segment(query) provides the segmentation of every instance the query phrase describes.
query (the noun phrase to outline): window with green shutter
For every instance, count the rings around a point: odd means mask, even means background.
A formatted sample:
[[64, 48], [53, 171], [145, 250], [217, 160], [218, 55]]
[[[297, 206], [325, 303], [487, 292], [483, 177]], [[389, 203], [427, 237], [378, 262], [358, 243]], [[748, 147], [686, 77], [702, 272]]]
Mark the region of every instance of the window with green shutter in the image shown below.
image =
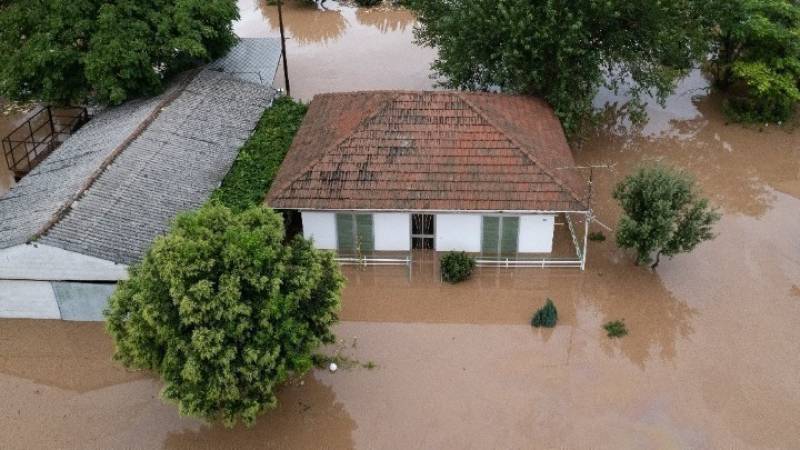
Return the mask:
[[361, 252], [372, 252], [374, 248], [373, 221], [373, 216], [370, 214], [355, 214], [356, 230], [356, 244], [359, 249], [360, 247]]
[[336, 216], [337, 240], [337, 247], [340, 252], [353, 252], [355, 249], [354, 219], [352, 214], [348, 213], [337, 213]]
[[482, 223], [482, 254], [486, 256], [508, 256], [515, 255], [518, 249], [519, 217], [513, 216], [483, 216]]
[[368, 252], [372, 252], [374, 248], [373, 216], [369, 214], [336, 213], [336, 221], [338, 250], [342, 253], [355, 253], [359, 248], [362, 253]]
[[517, 254], [518, 244], [519, 217], [502, 217], [501, 223], [500, 252], [501, 256], [508, 256]]
[[482, 222], [482, 254], [489, 256], [496, 256], [498, 252], [498, 242], [500, 230], [500, 218], [495, 216], [484, 216]]

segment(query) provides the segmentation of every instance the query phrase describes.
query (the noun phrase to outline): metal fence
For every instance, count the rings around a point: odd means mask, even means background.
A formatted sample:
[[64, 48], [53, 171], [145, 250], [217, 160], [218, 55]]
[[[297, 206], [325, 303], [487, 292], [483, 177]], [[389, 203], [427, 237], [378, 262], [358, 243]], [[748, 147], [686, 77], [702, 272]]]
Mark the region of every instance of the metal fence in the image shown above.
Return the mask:
[[48, 106], [40, 109], [14, 130], [2, 139], [2, 147], [7, 166], [18, 180], [28, 173], [54, 150], [71, 134], [88, 121], [89, 117], [86, 108], [79, 107], [59, 108], [55, 110]]

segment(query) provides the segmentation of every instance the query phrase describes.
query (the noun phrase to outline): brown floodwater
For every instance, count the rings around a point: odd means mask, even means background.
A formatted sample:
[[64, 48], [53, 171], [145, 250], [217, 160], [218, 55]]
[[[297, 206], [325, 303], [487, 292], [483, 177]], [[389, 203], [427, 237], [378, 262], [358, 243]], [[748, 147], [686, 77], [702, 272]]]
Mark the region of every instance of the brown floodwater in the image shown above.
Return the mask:
[[[287, 37], [287, 58], [289, 67], [291, 95], [308, 102], [316, 93], [384, 89], [403, 89], [416, 90], [433, 88], [434, 82], [428, 69], [436, 55], [435, 51], [412, 44], [415, 17], [405, 9], [382, 7], [362, 9], [327, 0], [320, 9], [313, 2], [301, 0], [286, 0], [283, 9], [285, 29]], [[238, 0], [241, 18], [234, 28], [240, 37], [279, 37], [277, 6], [268, 6], [266, 0]], [[284, 87], [282, 67], [276, 77], [276, 86]]]
[[[609, 196], [614, 184], [641, 164], [659, 161], [683, 168], [695, 175], [702, 191], [722, 212], [717, 238], [671, 260], [663, 260], [656, 273], [633, 265], [631, 256], [617, 249], [610, 232], [608, 241], [590, 244], [588, 269], [479, 269], [472, 280], [455, 286], [441, 284], [434, 259], [421, 257], [410, 270], [404, 267], [344, 268], [348, 281], [343, 297], [342, 323], [336, 329], [342, 342], [330, 349], [378, 367], [317, 371], [281, 389], [279, 408], [262, 416], [254, 428], [228, 430], [180, 417], [175, 408], [158, 400], [159, 382], [148, 375], [128, 372], [111, 361], [112, 346], [101, 325], [42, 321], [0, 320], [0, 448], [411, 448], [797, 448], [800, 425], [800, 175], [800, 131], [796, 123], [778, 127], [745, 127], [726, 123], [720, 112], [720, 99], [707, 93], [707, 83], [697, 72], [683, 82], [665, 107], [650, 107], [650, 120], [640, 127], [612, 120], [619, 97], [602, 93], [597, 106], [609, 105], [609, 124], [590, 134], [574, 153], [579, 163], [612, 164], [614, 169], [595, 170], [595, 208], [601, 222], [614, 228], [619, 211]], [[407, 59], [403, 70], [393, 78], [367, 58], [357, 73], [351, 65], [360, 48], [401, 45], [400, 55], [421, 51], [410, 43], [412, 23], [403, 24], [374, 15], [368, 25], [358, 21], [358, 9], [342, 7], [346, 24], [339, 32], [325, 31], [316, 15], [329, 13], [310, 8], [287, 18], [314, 29], [292, 41], [299, 61], [304, 47], [329, 50], [316, 66], [318, 74], [295, 76], [303, 97], [344, 87], [366, 89], [379, 79], [384, 87], [409, 88], [409, 74], [426, 72], [429, 60]], [[559, 324], [554, 330], [535, 330], [527, 325], [532, 313], [550, 296], [559, 309]], [[623, 318], [631, 334], [615, 341], [606, 337], [601, 324]], [[252, 27], [268, 25], [269, 11], [259, 16], [243, 11], [243, 22]], [[342, 47], [352, 33], [366, 33]]]
[[[0, 139], [4, 138], [23, 122], [30, 108], [22, 108], [14, 106], [8, 104], [4, 99], [0, 98]], [[14, 184], [14, 177], [9, 169], [5, 158], [3, 152], [0, 152], [0, 196], [9, 190]]]

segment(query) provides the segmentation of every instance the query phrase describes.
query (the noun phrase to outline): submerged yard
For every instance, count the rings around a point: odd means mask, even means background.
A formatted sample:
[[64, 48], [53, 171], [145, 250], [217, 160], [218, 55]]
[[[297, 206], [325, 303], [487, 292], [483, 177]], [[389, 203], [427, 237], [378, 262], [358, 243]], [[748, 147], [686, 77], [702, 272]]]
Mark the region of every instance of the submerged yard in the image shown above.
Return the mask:
[[[595, 208], [600, 220], [613, 228], [619, 211], [609, 196], [614, 184], [644, 161], [662, 161], [690, 171], [724, 216], [716, 229], [718, 237], [686, 255], [663, 261], [656, 273], [633, 265], [631, 257], [617, 250], [610, 232], [606, 241], [589, 243], [588, 269], [480, 269], [471, 281], [453, 286], [440, 283], [435, 262], [422, 256], [413, 267], [347, 267], [338, 345], [328, 350], [377, 367], [344, 368], [335, 373], [319, 370], [283, 388], [279, 408], [261, 417], [255, 427], [230, 430], [179, 417], [175, 407], [159, 401], [160, 382], [144, 374], [128, 372], [111, 360], [112, 345], [101, 324], [13, 320], [0, 320], [0, 389], [4, 393], [0, 418], [0, 447], [7, 448], [541, 448], [793, 448], [800, 432], [800, 243], [800, 129], [792, 123], [781, 128], [726, 125], [716, 97], [707, 95], [705, 79], [696, 74], [684, 81], [664, 109], [652, 106], [646, 127], [603, 126], [574, 153], [579, 163], [613, 165], [613, 170], [595, 171]], [[352, 81], [353, 87], [401, 87], [428, 66], [427, 52], [410, 45], [410, 23], [397, 20], [398, 11], [374, 12], [367, 18], [351, 7], [341, 11], [293, 10], [297, 20], [314, 18], [316, 27], [292, 29], [296, 67], [312, 64], [319, 52], [328, 52], [315, 71], [298, 68], [293, 82], [302, 95], [340, 88], [324, 80], [339, 52], [348, 51], [346, 60], [369, 58], [377, 41], [419, 57], [403, 60], [409, 69], [397, 72], [400, 81], [370, 73]], [[528, 326], [532, 314], [549, 296], [559, 309], [559, 326], [542, 332]], [[601, 325], [623, 318], [630, 335], [610, 340]], [[265, 24], [244, 11], [242, 34]], [[598, 106], [621, 99], [602, 94]], [[339, 42], [358, 36], [347, 51]], [[264, 16], [271, 22], [272, 8], [264, 7]], [[244, 0], [241, 7], [261, 13]]]

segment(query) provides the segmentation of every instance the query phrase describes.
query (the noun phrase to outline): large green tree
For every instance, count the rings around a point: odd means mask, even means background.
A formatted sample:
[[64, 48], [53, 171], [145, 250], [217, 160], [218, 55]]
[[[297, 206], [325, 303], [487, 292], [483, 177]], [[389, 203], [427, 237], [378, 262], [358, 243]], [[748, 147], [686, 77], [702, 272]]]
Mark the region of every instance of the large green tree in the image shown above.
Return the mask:
[[290, 377], [304, 374], [312, 366], [312, 353], [320, 344], [333, 342], [331, 325], [336, 322], [343, 279], [331, 253], [316, 250], [300, 236], [286, 244], [281, 216], [270, 210], [256, 206], [237, 214], [217, 203], [211, 203], [196, 211], [179, 216], [168, 234], [157, 239], [140, 264], [131, 268], [129, 280], [121, 282], [106, 311], [107, 327], [116, 344], [116, 357], [128, 367], [152, 370], [161, 376], [165, 384], [162, 396], [177, 403], [182, 414], [233, 424], [239, 419], [251, 424], [261, 412], [276, 405], [275, 389]]
[[118, 103], [135, 96], [157, 92], [166, 78], [196, 61], [206, 61], [222, 55], [235, 41], [231, 22], [239, 17], [235, 0], [10, 0], [5, 8], [0, 9], [0, 95], [16, 100], [36, 100], [60, 104], [81, 103], [90, 97], [102, 103]]
[[619, 203], [623, 211], [616, 233], [616, 239], [619, 247], [634, 249], [637, 255], [637, 263], [647, 263], [652, 261], [655, 253], [654, 269], [659, 263], [661, 255], [672, 257], [678, 253], [692, 251], [700, 242], [714, 238], [712, 229], [721, 216], [710, 207], [707, 199], [699, 197], [694, 186], [694, 181], [685, 173], [663, 166], [643, 167], [619, 183], [615, 188], [613, 196]]
[[736, 119], [747, 121], [784, 121], [792, 115], [800, 98], [800, 0], [711, 0], [707, 9], [711, 34], [712, 54], [710, 65], [717, 86], [728, 93], [727, 103], [728, 111]]
[[576, 132], [593, 110], [592, 102], [599, 87], [605, 86], [613, 90], [624, 88], [632, 96], [631, 111], [641, 118], [644, 97], [651, 95], [662, 101], [671, 93], [676, 80], [689, 69], [702, 51], [705, 32], [696, 0], [405, 0], [418, 15], [420, 23], [415, 35], [420, 42], [437, 48], [439, 53], [433, 67], [449, 87], [472, 89], [500, 89], [505, 91], [541, 96], [551, 104], [568, 132]]

